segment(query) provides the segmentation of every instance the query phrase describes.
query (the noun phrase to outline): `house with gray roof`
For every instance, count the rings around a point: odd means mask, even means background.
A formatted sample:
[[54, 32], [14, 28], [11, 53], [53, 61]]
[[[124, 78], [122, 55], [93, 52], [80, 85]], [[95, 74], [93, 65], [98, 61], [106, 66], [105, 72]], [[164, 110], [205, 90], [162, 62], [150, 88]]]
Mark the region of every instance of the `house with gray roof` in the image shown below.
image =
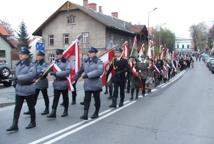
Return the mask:
[[139, 40], [143, 39], [144, 41], [147, 36], [147, 30], [144, 25], [138, 26], [140, 25], [132, 25], [131, 23], [118, 19], [118, 12], [114, 12], [111, 16], [106, 15], [102, 13], [102, 7], [100, 6], [97, 12], [97, 3], [88, 3], [88, 0], [83, 0], [83, 6], [73, 3], [69, 1], [66, 2], [58, 9], [45, 21], [32, 33], [36, 36], [41, 36], [45, 45], [46, 54], [48, 61], [51, 61], [54, 56], [54, 50], [58, 48], [65, 48], [74, 40], [75, 40], [81, 33], [82, 37], [80, 41], [81, 49], [82, 56], [87, 53], [88, 48], [92, 46], [97, 48], [102, 51], [105, 51], [110, 48], [115, 47], [121, 47], [124, 41], [128, 41], [131, 46], [134, 35], [138, 35]]

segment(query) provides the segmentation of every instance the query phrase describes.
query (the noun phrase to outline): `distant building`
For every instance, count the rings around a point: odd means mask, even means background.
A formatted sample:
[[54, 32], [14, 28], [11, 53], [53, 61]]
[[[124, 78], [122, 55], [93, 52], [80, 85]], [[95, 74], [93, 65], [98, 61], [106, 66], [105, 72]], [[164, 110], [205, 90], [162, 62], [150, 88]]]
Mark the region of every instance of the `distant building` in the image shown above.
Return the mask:
[[6, 63], [6, 65], [10, 68], [14, 68], [15, 64], [16, 63], [18, 58], [17, 54], [16, 47], [15, 43], [17, 42], [16, 40], [10, 37], [10, 35], [4, 27], [4, 26], [0, 24], [0, 63]]
[[118, 12], [113, 12], [111, 16], [106, 15], [102, 13], [102, 8], [100, 5], [98, 12], [96, 3], [88, 3], [88, 0], [83, 0], [83, 6], [67, 1], [54, 13], [33, 32], [33, 36], [41, 36], [45, 45], [46, 57], [48, 61], [51, 61], [55, 54], [54, 50], [58, 48], [66, 48], [72, 41], [76, 39], [77, 36], [81, 34], [82, 38], [80, 42], [81, 48], [81, 53], [86, 54], [88, 49], [92, 46], [97, 48], [102, 51], [105, 51], [110, 48], [117, 47], [121, 47], [124, 41], [128, 41], [130, 46], [132, 45], [132, 41], [135, 35], [137, 35], [139, 41], [146, 40], [147, 36], [147, 31], [146, 26], [142, 25], [132, 25], [131, 23], [118, 19]]
[[192, 51], [192, 39], [188, 38], [176, 38], [175, 43], [175, 50], [179, 52], [185, 52]]

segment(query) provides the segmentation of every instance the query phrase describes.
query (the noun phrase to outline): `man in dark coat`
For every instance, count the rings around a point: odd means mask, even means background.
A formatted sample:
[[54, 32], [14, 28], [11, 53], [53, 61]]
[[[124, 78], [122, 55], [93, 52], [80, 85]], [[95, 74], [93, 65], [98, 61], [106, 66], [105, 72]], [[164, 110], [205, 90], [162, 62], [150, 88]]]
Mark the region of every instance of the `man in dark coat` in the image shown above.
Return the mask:
[[112, 104], [108, 107], [116, 108], [117, 106], [118, 89], [120, 88], [120, 100], [119, 107], [123, 106], [123, 104], [125, 96], [125, 87], [126, 77], [126, 73], [128, 69], [128, 63], [126, 59], [122, 58], [122, 53], [123, 49], [121, 48], [116, 48], [115, 51], [115, 58], [113, 60], [107, 73], [107, 77], [113, 69], [115, 71], [115, 73], [112, 77], [112, 80], [114, 87], [112, 102]]

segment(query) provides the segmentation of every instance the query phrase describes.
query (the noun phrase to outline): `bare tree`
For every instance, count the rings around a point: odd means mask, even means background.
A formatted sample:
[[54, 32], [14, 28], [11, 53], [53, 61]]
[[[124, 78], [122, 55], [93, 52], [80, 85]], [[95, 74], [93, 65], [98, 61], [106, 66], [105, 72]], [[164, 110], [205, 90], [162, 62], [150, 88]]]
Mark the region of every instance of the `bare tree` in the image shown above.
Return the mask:
[[196, 52], [198, 49], [202, 49], [207, 48], [208, 38], [208, 26], [203, 23], [200, 23], [196, 25], [193, 25], [190, 27], [191, 37], [192, 35], [193, 47]]

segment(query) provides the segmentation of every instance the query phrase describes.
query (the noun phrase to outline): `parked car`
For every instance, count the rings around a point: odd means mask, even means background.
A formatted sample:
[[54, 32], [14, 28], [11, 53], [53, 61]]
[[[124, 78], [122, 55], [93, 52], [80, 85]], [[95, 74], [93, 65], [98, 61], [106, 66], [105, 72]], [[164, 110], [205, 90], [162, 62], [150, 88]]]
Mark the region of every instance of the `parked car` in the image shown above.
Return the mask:
[[214, 60], [214, 58], [210, 58], [208, 59], [206, 64], [209, 69], [211, 65], [213, 60]]
[[12, 73], [10, 69], [4, 64], [0, 64], [0, 83], [4, 83], [2, 84], [6, 87], [8, 87], [12, 85]]
[[211, 72], [214, 73], [214, 59], [211, 59], [208, 64], [208, 67]]

